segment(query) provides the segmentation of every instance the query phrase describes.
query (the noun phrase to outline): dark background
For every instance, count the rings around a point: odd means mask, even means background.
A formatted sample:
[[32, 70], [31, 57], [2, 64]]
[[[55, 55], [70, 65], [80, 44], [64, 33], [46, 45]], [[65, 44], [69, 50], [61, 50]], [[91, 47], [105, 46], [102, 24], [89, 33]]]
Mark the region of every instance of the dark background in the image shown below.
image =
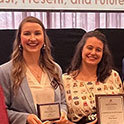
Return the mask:
[[[51, 41], [53, 47], [52, 48], [52, 55], [55, 61], [62, 67], [63, 72], [63, 74], [70, 63], [70, 62], [74, 53], [76, 44], [79, 42], [83, 35], [86, 31], [82, 29], [47, 29], [47, 33]], [[122, 59], [124, 55], [124, 51], [123, 47], [124, 41], [124, 29], [97, 29], [106, 35], [108, 42], [110, 50], [113, 56], [113, 59], [115, 66], [119, 73], [122, 78]], [[8, 61], [9, 61], [12, 50], [12, 46], [15, 36], [16, 30], [12, 29], [14, 30], [0, 30], [0, 64], [2, 64]]]
[[123, 49], [124, 43], [124, 29], [116, 29], [111, 28], [107, 29], [97, 29], [100, 31], [105, 34], [108, 41], [108, 45], [113, 57], [113, 61], [115, 66], [117, 70], [121, 76], [121, 78], [124, 78], [124, 75], [122, 73], [122, 60], [124, 56], [124, 47]]

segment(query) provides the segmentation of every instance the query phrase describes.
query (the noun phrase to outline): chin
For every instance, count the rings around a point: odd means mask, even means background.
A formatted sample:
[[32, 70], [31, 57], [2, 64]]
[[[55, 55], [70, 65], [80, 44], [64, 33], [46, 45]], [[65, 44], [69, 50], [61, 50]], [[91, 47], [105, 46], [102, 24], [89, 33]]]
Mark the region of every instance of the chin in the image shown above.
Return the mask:
[[31, 52], [37, 52], [41, 50], [38, 48], [31, 48], [27, 50]]
[[99, 64], [97, 63], [89, 62], [91, 63], [86, 63], [90, 66], [97, 66]]

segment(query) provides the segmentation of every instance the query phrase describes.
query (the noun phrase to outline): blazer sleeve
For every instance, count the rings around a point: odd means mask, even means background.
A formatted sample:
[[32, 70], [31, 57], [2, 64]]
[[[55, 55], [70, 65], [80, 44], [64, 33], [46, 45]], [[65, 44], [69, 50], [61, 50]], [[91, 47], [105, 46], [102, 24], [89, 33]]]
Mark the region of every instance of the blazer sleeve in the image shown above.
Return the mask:
[[60, 79], [60, 84], [61, 82], [62, 88], [60, 89], [61, 99], [61, 111], [66, 113], [67, 115], [67, 106], [65, 97], [65, 93], [63, 84], [62, 75], [62, 70], [60, 66], [58, 64], [57, 66]]
[[20, 111], [20, 112], [17, 111], [12, 108], [11, 105], [13, 104], [13, 100], [14, 96], [12, 90], [12, 84], [9, 71], [10, 71], [10, 67], [9, 69], [10, 66], [4, 67], [5, 66], [0, 66], [0, 84], [2, 87], [4, 92], [5, 98], [5, 102], [7, 110], [9, 121], [11, 124], [26, 124], [27, 117], [29, 114], [25, 112], [25, 113]]

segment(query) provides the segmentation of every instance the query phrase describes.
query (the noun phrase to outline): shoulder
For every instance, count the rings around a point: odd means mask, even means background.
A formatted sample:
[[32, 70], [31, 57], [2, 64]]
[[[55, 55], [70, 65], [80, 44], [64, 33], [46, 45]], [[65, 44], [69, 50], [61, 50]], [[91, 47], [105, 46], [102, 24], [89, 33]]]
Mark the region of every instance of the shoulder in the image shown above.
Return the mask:
[[61, 70], [61, 68], [59, 64], [55, 62], [54, 63], [56, 67], [57, 68]]
[[55, 71], [59, 72], [57, 73], [62, 73], [62, 68], [61, 67], [58, 63], [54, 62], [55, 67]]
[[73, 85], [73, 82], [74, 84], [76, 80], [74, 80], [72, 76], [66, 73], [65, 73], [62, 75], [63, 83], [65, 90], [66, 90]]
[[9, 61], [5, 63], [1, 65], [0, 64], [0, 69], [4, 69], [2, 70], [6, 69], [5, 70], [9, 69], [9, 71], [12, 67], [12, 61]]
[[119, 73], [115, 70], [112, 70], [111, 74], [110, 75], [106, 80], [107, 81], [116, 82], [120, 82], [121, 80]]
[[64, 80], [71, 80], [72, 78], [69, 74], [66, 73], [62, 74], [63, 81]]
[[112, 70], [111, 75], [112, 76], [116, 77], [120, 75], [119, 74], [116, 70]]
[[4, 75], [2, 74], [7, 75], [11, 73], [12, 65], [12, 61], [10, 61], [1, 65], [0, 66], [0, 76], [1, 74]]

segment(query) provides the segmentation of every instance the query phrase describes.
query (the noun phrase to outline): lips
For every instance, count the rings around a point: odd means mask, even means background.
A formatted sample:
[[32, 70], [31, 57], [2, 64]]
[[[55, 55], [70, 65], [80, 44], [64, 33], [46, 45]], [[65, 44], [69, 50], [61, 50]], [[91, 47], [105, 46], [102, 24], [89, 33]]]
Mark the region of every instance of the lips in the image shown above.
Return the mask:
[[90, 60], [95, 60], [99, 58], [95, 56], [87, 56]]
[[27, 43], [28, 46], [34, 47], [38, 45], [38, 43]]

